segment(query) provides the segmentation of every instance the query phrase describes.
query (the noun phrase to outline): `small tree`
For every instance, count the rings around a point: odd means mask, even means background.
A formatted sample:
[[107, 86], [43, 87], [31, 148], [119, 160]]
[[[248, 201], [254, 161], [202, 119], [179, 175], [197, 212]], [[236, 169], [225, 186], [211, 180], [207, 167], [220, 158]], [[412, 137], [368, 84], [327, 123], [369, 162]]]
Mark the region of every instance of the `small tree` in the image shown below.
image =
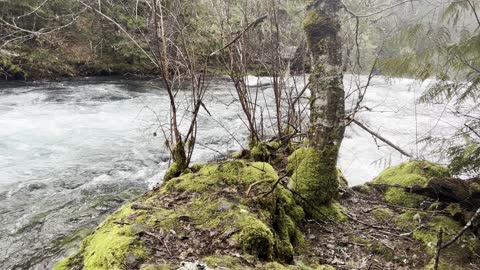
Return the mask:
[[311, 96], [310, 101], [310, 127], [308, 133], [308, 148], [301, 150], [302, 159], [293, 176], [292, 181], [297, 192], [307, 200], [313, 203], [329, 203], [335, 195], [338, 188], [337, 171], [336, 166], [339, 150], [344, 134], [344, 95], [342, 67], [342, 53], [341, 49], [339, 11], [342, 7], [340, 0], [315, 0], [307, 4], [304, 25], [307, 41], [311, 56], [312, 68], [310, 79]]

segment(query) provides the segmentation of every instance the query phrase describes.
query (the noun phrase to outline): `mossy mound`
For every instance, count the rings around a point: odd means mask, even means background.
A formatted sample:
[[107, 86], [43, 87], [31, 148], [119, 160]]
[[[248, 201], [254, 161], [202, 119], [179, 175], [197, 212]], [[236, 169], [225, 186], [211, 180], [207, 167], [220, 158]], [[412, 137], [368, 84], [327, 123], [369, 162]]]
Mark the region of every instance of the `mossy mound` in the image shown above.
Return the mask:
[[[379, 176], [372, 181], [372, 183], [377, 184], [397, 185], [404, 186], [417, 186], [426, 187], [431, 179], [435, 177], [450, 177], [450, 172], [445, 168], [427, 161], [410, 161], [384, 170]], [[385, 198], [386, 202], [409, 207], [417, 207], [425, 198], [424, 196], [405, 192], [400, 188], [390, 187], [386, 189]]]
[[255, 269], [265, 261], [273, 260], [285, 263], [292, 263], [296, 252], [303, 247], [304, 238], [298, 226], [304, 217], [303, 209], [296, 202], [291, 192], [278, 184], [273, 190], [273, 184], [279, 179], [274, 169], [267, 163], [236, 160], [213, 164], [197, 165], [179, 177], [171, 179], [162, 187], [146, 194], [134, 202], [125, 206], [106, 220], [89, 236], [83, 242], [80, 250], [55, 266], [54, 270], [72, 269], [169, 269], [173, 265], [178, 266], [181, 260], [195, 261], [204, 260], [212, 268], [228, 267], [228, 269]]
[[130, 225], [138, 222], [142, 215], [131, 209], [131, 205], [126, 205], [117, 212], [104, 221], [91, 235], [85, 238], [79, 251], [68, 259], [63, 261], [55, 266], [53, 270], [82, 269], [96, 269], [101, 270], [118, 269], [122, 269], [133, 266], [146, 257], [148, 253], [142, 242], [138, 241], [136, 234], [140, 228]]
[[[421, 242], [425, 247], [428, 253], [432, 256], [435, 254], [439, 231], [443, 230], [443, 242], [447, 242], [459, 232], [464, 227], [460, 223], [451, 217], [440, 215], [432, 215], [428, 213], [408, 210], [394, 218], [395, 225], [403, 230], [412, 232], [412, 238]], [[471, 233], [466, 233], [453, 245], [442, 251], [441, 262], [443, 266], [439, 269], [455, 269], [457, 268], [447, 268], [456, 265], [463, 265], [467, 262], [476, 260], [476, 255], [480, 250], [480, 244], [476, 236]], [[428, 265], [424, 269], [432, 269], [433, 263]]]

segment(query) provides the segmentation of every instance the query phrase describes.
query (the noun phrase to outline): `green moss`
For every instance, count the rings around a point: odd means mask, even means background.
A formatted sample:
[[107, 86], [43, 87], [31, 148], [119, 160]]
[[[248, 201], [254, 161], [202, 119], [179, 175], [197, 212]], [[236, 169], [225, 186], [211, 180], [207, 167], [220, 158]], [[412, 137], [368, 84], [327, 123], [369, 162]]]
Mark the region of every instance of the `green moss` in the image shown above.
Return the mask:
[[413, 185], [425, 186], [428, 184], [428, 180], [433, 177], [449, 177], [450, 173], [448, 169], [444, 167], [437, 165], [427, 161], [411, 161], [386, 169], [372, 182], [380, 184], [396, 184], [406, 186], [415, 186]]
[[270, 142], [267, 144], [270, 149], [276, 150], [280, 149], [281, 145], [281, 143], [277, 141], [273, 141], [271, 142]]
[[344, 174], [343, 173], [340, 168], [337, 168], [337, 172], [339, 187], [344, 189], [348, 189], [349, 186], [348, 181]]
[[254, 161], [261, 161], [266, 162], [264, 161], [269, 161], [272, 154], [270, 150], [270, 148], [268, 144], [262, 141], [256, 144], [251, 149], [251, 157], [252, 157]]
[[365, 194], [370, 194], [374, 193], [373, 187], [372, 189], [370, 186], [366, 185], [360, 185], [358, 186], [354, 186], [352, 189], [360, 193]]
[[342, 208], [343, 208], [338, 202], [332, 201], [332, 202], [318, 206], [317, 206], [315, 211], [312, 213], [312, 217], [316, 218], [315, 219], [333, 222], [339, 223], [337, 222], [343, 222], [347, 220], [346, 216], [343, 213]]
[[480, 192], [480, 184], [476, 183], [471, 183], [470, 186], [471, 191], [474, 192]]
[[169, 167], [169, 168], [165, 174], [164, 179], [164, 181], [168, 181], [168, 180], [172, 179], [181, 175], [183, 171], [184, 170], [180, 168], [182, 167], [179, 163], [175, 162]]
[[8, 80], [8, 78], [20, 79], [23, 79], [27, 77], [27, 73], [19, 66], [13, 63], [11, 58], [4, 56], [3, 57], [0, 53], [0, 69], [2, 72], [1, 76], [2, 75], [6, 75]]
[[164, 177], [164, 182], [166, 182], [172, 179], [181, 175], [187, 168], [188, 167], [186, 154], [185, 151], [185, 145], [184, 143], [180, 141], [175, 146], [173, 150], [173, 157], [174, 161], [173, 163], [167, 171]]
[[[79, 252], [66, 259], [55, 266], [53, 270], [70, 269], [101, 270], [122, 269], [133, 265], [130, 264], [138, 264], [145, 259], [148, 253], [141, 242], [137, 239], [134, 226], [128, 224], [134, 224], [137, 217], [135, 211], [130, 208], [130, 205], [126, 205], [117, 212], [104, 221], [95, 232], [85, 239]], [[124, 222], [124, 224], [119, 223]]]
[[299, 148], [292, 154], [288, 157], [288, 161], [287, 165], [286, 170], [287, 173], [292, 174], [300, 165], [300, 164], [304, 157], [307, 149], [305, 148]]
[[375, 209], [371, 212], [374, 217], [379, 221], [384, 222], [386, 222], [390, 220], [394, 217], [394, 214], [390, 209], [386, 208], [379, 208]]
[[456, 203], [452, 203], [448, 205], [448, 207], [444, 210], [446, 211], [453, 217], [457, 216], [458, 214], [462, 214], [463, 211], [460, 205], [461, 204]]
[[195, 173], [186, 174], [166, 182], [162, 189], [169, 191], [202, 192], [210, 189], [217, 190], [230, 186], [231, 187], [247, 189], [252, 184], [258, 181], [263, 181], [262, 184], [267, 185], [275, 181], [279, 178], [272, 166], [266, 163], [258, 162], [249, 162], [241, 160], [237, 160], [219, 164], [209, 164], [202, 167], [199, 172]]
[[[378, 177], [373, 180], [373, 184], [383, 184], [407, 186], [420, 186], [425, 187], [431, 178], [436, 177], [446, 177], [450, 176], [450, 172], [444, 167], [425, 161], [410, 161], [384, 170]], [[417, 207], [424, 199], [424, 197], [420, 195], [408, 193], [399, 188], [394, 188], [392, 187], [387, 189], [385, 195], [385, 199], [388, 203], [406, 206], [409, 207]]]
[[240, 224], [241, 231], [238, 236], [238, 240], [244, 251], [257, 257], [261, 259], [267, 260], [272, 259], [273, 255], [273, 248], [275, 241], [273, 233], [267, 225], [256, 218], [246, 215], [242, 217]]
[[441, 209], [443, 206], [445, 204], [439, 201], [432, 203], [428, 208], [429, 211], [435, 211]]
[[336, 147], [332, 147], [321, 151], [316, 150], [313, 148], [307, 148], [303, 154], [303, 158], [298, 166], [294, 171], [291, 180], [292, 185], [294, 190], [300, 194], [303, 198], [312, 203], [318, 204], [320, 205], [329, 202], [337, 196], [339, 183], [338, 185], [336, 162]]
[[202, 259], [202, 260], [209, 268], [214, 269], [225, 269], [238, 270], [242, 270], [246, 268], [243, 264], [241, 259], [236, 257], [221, 255], [217, 255], [213, 256], [210, 256]]
[[235, 159], [241, 159], [243, 157], [243, 153], [241, 152], [236, 152], [232, 153], [231, 157]]
[[422, 219], [426, 217], [424, 213], [417, 213], [413, 211], [408, 210], [393, 219], [398, 228], [402, 229], [406, 231], [410, 231], [416, 228], [421, 224], [422, 220]]
[[388, 188], [386, 192], [385, 193], [385, 199], [388, 203], [396, 205], [400, 205], [408, 207], [416, 207], [420, 205], [425, 199], [425, 197], [421, 195], [408, 193], [398, 188]]
[[270, 262], [272, 263], [268, 263], [263, 266], [258, 269], [260, 270], [288, 270], [288, 268], [277, 262]]
[[437, 237], [439, 229], [443, 229], [444, 233], [444, 241], [447, 241], [454, 235], [463, 227], [459, 223], [448, 217], [444, 216], [434, 216], [428, 224], [428, 228], [415, 230], [413, 234], [413, 238], [423, 242], [425, 246], [430, 248], [430, 252], [434, 252], [433, 251], [438, 240]]
[[[294, 198], [292, 193], [280, 184], [267, 196], [261, 196], [271, 190], [278, 177], [272, 166], [266, 163], [236, 160], [213, 164], [202, 165], [166, 182], [162, 188], [149, 192], [135, 202], [135, 210], [127, 206], [107, 219], [93, 234], [85, 239], [81, 249], [72, 257], [58, 265], [59, 269], [124, 269], [118, 266], [122, 263], [142, 262], [149, 251], [144, 248], [141, 241], [137, 236], [137, 230], [166, 231], [174, 231], [179, 235], [186, 235], [192, 231], [185, 228], [185, 216], [198, 230], [214, 231], [216, 235], [224, 235], [233, 247], [243, 250], [242, 257], [248, 256], [263, 260], [275, 259], [287, 263], [292, 263], [296, 250], [304, 245], [304, 238], [299, 226], [305, 215], [303, 209]], [[184, 194], [186, 198], [175, 202], [175, 208], [171, 207], [172, 199], [170, 195], [178, 192]], [[106, 241], [107, 237], [114, 241]], [[210, 263], [215, 262], [211, 257]], [[99, 252], [92, 251], [99, 248]], [[141, 264], [129, 266], [137, 267]], [[248, 189], [249, 195], [245, 196]]]

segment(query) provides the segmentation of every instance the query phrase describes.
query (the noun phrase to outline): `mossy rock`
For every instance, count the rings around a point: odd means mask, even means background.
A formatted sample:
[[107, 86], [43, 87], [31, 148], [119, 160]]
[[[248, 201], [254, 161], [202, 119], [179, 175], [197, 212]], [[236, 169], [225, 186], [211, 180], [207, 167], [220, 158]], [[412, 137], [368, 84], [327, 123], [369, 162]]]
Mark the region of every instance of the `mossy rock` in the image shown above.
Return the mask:
[[105, 220], [94, 233], [84, 239], [80, 250], [75, 254], [55, 266], [53, 270], [82, 269], [92, 269], [105, 270], [126, 269], [137, 266], [145, 259], [148, 253], [143, 244], [136, 236], [136, 232], [137, 228], [128, 224], [135, 223], [140, 216], [134, 213], [130, 206], [132, 206], [127, 204], [114, 214]]
[[[191, 167], [190, 172], [168, 181], [160, 188], [149, 192], [135, 201], [126, 205], [107, 219], [89, 236], [84, 240], [79, 251], [55, 266], [54, 270], [75, 269], [94, 270], [111, 269], [138, 269], [142, 265], [157, 269], [178, 263], [178, 258], [187, 250], [175, 250], [175, 241], [182, 241], [180, 246], [200, 250], [205, 249], [205, 245], [215, 250], [230, 249], [231, 252], [240, 252], [242, 258], [248, 257], [255, 261], [266, 261], [275, 260], [285, 263], [292, 263], [297, 250], [303, 246], [304, 238], [298, 226], [304, 217], [303, 208], [298, 205], [291, 192], [279, 185], [267, 196], [261, 196], [271, 190], [278, 177], [271, 165], [266, 163], [237, 160]], [[160, 246], [152, 246], [156, 238], [151, 238], [152, 234], [160, 235], [166, 233], [175, 238], [169, 243], [171, 251], [164, 250], [165, 255], [172, 251], [172, 256], [156, 258]], [[206, 257], [206, 262], [235, 269], [232, 265], [238, 265], [238, 260], [231, 259], [221, 263], [216, 254], [200, 254], [192, 258], [201, 260]], [[189, 236], [193, 230], [196, 235], [209, 234], [201, 239], [205, 244]], [[247, 269], [242, 261], [237, 269]], [[156, 264], [161, 260], [167, 261], [164, 266]]]
[[[384, 184], [393, 185], [426, 187], [431, 179], [435, 177], [449, 177], [451, 172], [446, 168], [427, 161], [410, 161], [384, 170], [379, 176], [372, 181], [373, 184]], [[385, 199], [388, 203], [400, 205], [408, 207], [417, 207], [421, 202], [425, 200], [425, 197], [421, 195], [408, 193], [401, 189], [402, 188], [388, 187], [385, 194]]]

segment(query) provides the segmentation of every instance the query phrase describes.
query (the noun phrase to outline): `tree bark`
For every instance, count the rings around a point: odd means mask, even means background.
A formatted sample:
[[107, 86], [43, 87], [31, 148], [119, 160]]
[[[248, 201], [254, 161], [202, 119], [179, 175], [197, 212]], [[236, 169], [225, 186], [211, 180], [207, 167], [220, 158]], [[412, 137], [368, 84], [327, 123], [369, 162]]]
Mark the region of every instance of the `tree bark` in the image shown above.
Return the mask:
[[[341, 7], [341, 0], [318, 0], [310, 1], [306, 8], [304, 27], [312, 60], [312, 69], [309, 82], [311, 91], [310, 110], [310, 127], [308, 132], [309, 148], [302, 154], [302, 160], [292, 175], [291, 184], [293, 190], [310, 203], [321, 204], [328, 204], [337, 196], [339, 186], [337, 169], [336, 167], [340, 145], [343, 138], [345, 128], [344, 119], [345, 113], [341, 47], [340, 36], [340, 25], [338, 14]], [[306, 214], [311, 218], [321, 220], [325, 218], [312, 209], [309, 205], [305, 205]]]
[[310, 104], [311, 108], [309, 138], [310, 145], [321, 151], [328, 147], [333, 147], [337, 148], [337, 155], [333, 158], [338, 159], [338, 149], [343, 139], [345, 127], [344, 121], [345, 109], [343, 80], [342, 53], [342, 46], [340, 35], [341, 26], [340, 28], [339, 12], [342, 7], [341, 0], [316, 0], [307, 5], [304, 27], [306, 33], [308, 45], [310, 50], [313, 69], [310, 78], [311, 99]]

